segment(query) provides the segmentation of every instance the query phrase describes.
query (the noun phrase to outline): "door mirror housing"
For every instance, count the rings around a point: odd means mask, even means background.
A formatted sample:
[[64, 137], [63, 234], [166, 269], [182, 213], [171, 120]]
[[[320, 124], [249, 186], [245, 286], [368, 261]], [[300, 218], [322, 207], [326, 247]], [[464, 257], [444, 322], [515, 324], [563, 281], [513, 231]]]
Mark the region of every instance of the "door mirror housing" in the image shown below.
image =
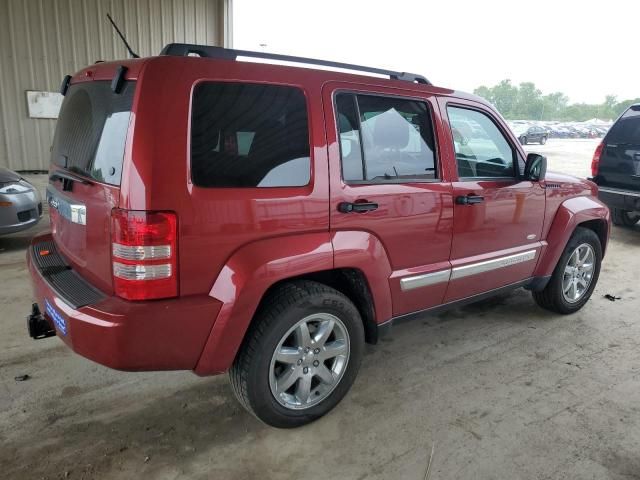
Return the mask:
[[528, 153], [524, 173], [524, 179], [531, 181], [538, 182], [544, 180], [546, 174], [547, 166], [547, 160], [544, 156], [534, 153]]

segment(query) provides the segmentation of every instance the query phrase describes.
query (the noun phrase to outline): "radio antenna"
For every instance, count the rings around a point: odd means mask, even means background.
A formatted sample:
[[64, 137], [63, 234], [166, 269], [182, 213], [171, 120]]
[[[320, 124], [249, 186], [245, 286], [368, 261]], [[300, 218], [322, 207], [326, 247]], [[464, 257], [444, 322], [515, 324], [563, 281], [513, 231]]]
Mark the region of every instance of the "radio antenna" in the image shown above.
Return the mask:
[[128, 43], [126, 39], [114, 21], [109, 13], [107, 13], [107, 16], [110, 22], [122, 40], [126, 47], [132, 58], [139, 58], [139, 55], [134, 52]]

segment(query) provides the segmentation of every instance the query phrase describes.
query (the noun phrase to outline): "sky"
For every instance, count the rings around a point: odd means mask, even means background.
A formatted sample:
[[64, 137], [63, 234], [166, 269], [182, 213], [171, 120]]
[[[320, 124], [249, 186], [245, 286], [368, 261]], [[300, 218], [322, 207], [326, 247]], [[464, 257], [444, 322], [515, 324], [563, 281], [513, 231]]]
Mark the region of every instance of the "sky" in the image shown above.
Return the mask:
[[508, 77], [515, 84], [530, 80], [545, 94], [560, 91], [568, 95], [570, 102], [602, 103], [606, 95], [613, 94], [620, 100], [640, 97], [640, 64], [638, 60], [640, 4], [639, 0], [533, 0], [529, 1], [467, 0], [412, 1], [408, 0], [371, 1], [352, 0], [233, 0], [233, 48], [311, 57], [423, 74], [435, 85], [471, 92], [480, 85], [491, 86]]

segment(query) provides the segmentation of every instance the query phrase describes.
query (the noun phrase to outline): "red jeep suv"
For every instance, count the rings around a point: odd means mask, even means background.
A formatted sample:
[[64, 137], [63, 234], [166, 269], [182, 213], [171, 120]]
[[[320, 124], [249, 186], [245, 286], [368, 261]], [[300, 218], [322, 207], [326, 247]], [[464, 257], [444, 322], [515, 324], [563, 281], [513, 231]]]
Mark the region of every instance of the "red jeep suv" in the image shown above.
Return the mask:
[[[172, 43], [156, 57], [95, 64], [64, 80], [62, 90], [65, 96], [53, 143], [47, 199], [50, 206], [51, 232], [33, 238], [27, 257], [37, 301], [27, 323], [34, 338], [57, 335], [78, 354], [121, 371], [189, 369], [202, 376], [229, 371], [233, 389], [240, 402], [259, 419], [273, 426], [290, 427], [306, 424], [330, 411], [353, 385], [366, 343], [372, 343], [395, 322], [422, 313], [455, 306], [518, 287], [529, 288], [540, 306], [562, 314], [576, 312], [587, 302], [596, 284], [610, 228], [609, 210], [597, 198], [597, 187], [589, 181], [546, 172], [546, 159], [533, 153], [527, 157], [497, 110], [478, 97], [435, 86], [419, 75], [293, 57]], [[254, 57], [289, 61], [289, 66], [250, 61]]]

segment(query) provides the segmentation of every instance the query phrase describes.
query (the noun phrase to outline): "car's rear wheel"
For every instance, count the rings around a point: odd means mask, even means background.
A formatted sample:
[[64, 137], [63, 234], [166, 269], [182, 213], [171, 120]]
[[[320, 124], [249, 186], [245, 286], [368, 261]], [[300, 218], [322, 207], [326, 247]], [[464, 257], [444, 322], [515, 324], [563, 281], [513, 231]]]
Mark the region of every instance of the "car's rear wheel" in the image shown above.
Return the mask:
[[522, 145], [526, 145], [527, 143], [527, 138], [526, 136], [522, 136], [521, 138], [520, 136], [520, 142]]
[[533, 292], [533, 296], [538, 305], [548, 310], [563, 314], [570, 314], [580, 310], [589, 299], [597, 282], [600, 271], [602, 256], [602, 248], [599, 238], [596, 233], [589, 229], [578, 226], [573, 234], [557, 264], [552, 276], [545, 289], [539, 292]]
[[230, 371], [231, 384], [235, 394], [246, 409], [267, 424], [282, 428], [297, 427], [318, 419], [337, 405], [353, 384], [360, 365], [364, 349], [364, 329], [358, 310], [348, 298], [336, 290], [319, 283], [308, 281], [296, 281], [279, 286], [264, 302]]
[[546, 136], [542, 136], [540, 142], [541, 146], [542, 145], [546, 144], [547, 138]]
[[617, 208], [613, 208], [611, 211], [612, 217], [612, 221], [615, 225], [629, 227], [636, 225], [640, 219], [640, 214], [632, 212]]

